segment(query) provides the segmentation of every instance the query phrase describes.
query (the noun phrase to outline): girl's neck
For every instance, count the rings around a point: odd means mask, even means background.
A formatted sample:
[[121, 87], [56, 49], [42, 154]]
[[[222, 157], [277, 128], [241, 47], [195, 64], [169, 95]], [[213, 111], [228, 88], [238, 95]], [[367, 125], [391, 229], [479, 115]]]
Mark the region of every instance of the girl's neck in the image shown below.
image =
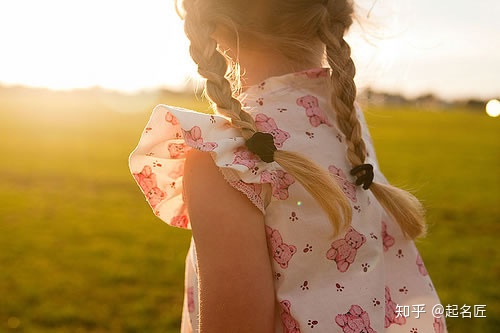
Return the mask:
[[242, 89], [244, 90], [250, 86], [256, 85], [270, 77], [284, 75], [290, 73], [298, 72], [313, 68], [318, 68], [323, 66], [323, 44], [318, 41], [311, 41], [310, 48], [316, 51], [309, 54], [316, 54], [316, 56], [306, 56], [299, 60], [292, 60], [277, 49], [276, 45], [271, 45], [256, 38], [240, 35], [239, 37], [234, 35], [231, 31], [219, 26], [213, 36], [223, 51], [239, 64], [240, 68]]
[[240, 50], [238, 62], [240, 63], [242, 88], [244, 91], [247, 87], [255, 85], [270, 77], [279, 76], [290, 73], [298, 72], [312, 68], [317, 68], [322, 66], [321, 60], [317, 59], [311, 59], [311, 61], [298, 62], [294, 62], [280, 53], [272, 50], [248, 49]]

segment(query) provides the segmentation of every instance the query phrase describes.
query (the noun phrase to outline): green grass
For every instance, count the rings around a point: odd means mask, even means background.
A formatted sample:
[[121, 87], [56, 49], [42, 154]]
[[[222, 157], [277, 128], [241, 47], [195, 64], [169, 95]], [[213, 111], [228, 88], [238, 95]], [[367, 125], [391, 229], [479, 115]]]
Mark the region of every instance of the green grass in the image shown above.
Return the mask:
[[[183, 288], [184, 259], [190, 236], [188, 232], [166, 226], [152, 214], [128, 171], [127, 156], [135, 146], [153, 105], [160, 102], [204, 109], [204, 104], [176, 97], [144, 96], [106, 96], [95, 92], [58, 93], [22, 90], [0, 90], [0, 130], [2, 134], [0, 173], [0, 332], [178, 332]], [[473, 112], [422, 112], [418, 110], [370, 109], [366, 112], [383, 171], [392, 182], [415, 190], [427, 207], [430, 226], [429, 236], [418, 243], [443, 304], [487, 304], [486, 319], [448, 319], [449, 332], [496, 332], [500, 326], [500, 291], [497, 284], [500, 279], [500, 251], [496, 245], [500, 229], [500, 152], [499, 121]]]

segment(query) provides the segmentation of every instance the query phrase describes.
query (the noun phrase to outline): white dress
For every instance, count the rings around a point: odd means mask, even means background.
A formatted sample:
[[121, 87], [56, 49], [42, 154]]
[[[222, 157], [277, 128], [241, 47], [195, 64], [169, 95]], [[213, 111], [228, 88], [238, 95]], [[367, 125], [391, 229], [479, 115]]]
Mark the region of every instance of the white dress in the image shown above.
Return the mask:
[[[334, 332], [355, 333], [366, 332], [445, 333], [446, 329], [444, 318], [432, 314], [431, 309], [440, 302], [420, 256], [413, 242], [405, 239], [398, 225], [385, 212], [371, 192], [354, 185], [354, 178], [348, 173], [352, 167], [347, 160], [345, 138], [336, 125], [335, 114], [328, 108], [328, 69], [316, 69], [308, 71], [270, 78], [246, 91], [242, 99], [245, 110], [253, 116], [259, 131], [273, 134], [276, 148], [301, 153], [325, 168], [342, 187], [352, 206], [353, 216], [351, 228], [336, 240], [332, 238], [332, 226], [322, 209], [301, 185], [275, 163], [265, 163], [244, 148], [244, 140], [238, 131], [231, 127], [228, 119], [219, 115], [210, 115], [163, 105], [156, 107], [137, 147], [130, 157], [130, 169], [157, 216], [170, 225], [188, 229], [190, 225], [182, 194], [182, 178], [186, 151], [192, 148], [210, 152], [228, 182], [243, 193], [264, 213], [270, 257], [273, 267], [277, 307], [275, 332]], [[195, 249], [191, 243], [186, 262], [185, 298], [183, 311], [182, 332], [198, 331], [198, 299]], [[368, 152], [367, 163], [374, 165], [375, 181], [385, 182], [378, 165], [371, 140], [362, 113], [358, 111]]]

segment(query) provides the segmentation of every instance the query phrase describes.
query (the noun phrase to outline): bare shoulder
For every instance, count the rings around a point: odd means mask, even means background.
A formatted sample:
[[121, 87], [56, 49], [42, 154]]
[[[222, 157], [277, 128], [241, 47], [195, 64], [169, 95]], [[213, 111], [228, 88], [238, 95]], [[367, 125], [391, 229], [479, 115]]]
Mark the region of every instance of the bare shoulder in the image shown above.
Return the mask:
[[[261, 233], [265, 235], [264, 222], [264, 217], [259, 209], [242, 193], [228, 183], [213, 160], [209, 153], [192, 150], [188, 155], [185, 166], [184, 180], [184, 195], [193, 231], [193, 236], [201, 241], [208, 241], [213, 238], [227, 237], [229, 243], [233, 240], [240, 243], [247, 240], [251, 237], [254, 241]], [[258, 246], [263, 245], [259, 243], [254, 245]]]
[[[212, 158], [208, 152], [202, 152], [197, 150], [193, 150], [189, 152], [186, 160], [184, 174], [184, 193], [189, 212], [194, 217], [199, 214], [208, 214], [215, 217], [219, 215], [230, 216], [241, 216], [243, 212], [247, 217], [262, 218], [262, 214], [248, 199], [244, 194], [234, 188], [227, 182]], [[217, 223], [216, 220], [211, 223]]]

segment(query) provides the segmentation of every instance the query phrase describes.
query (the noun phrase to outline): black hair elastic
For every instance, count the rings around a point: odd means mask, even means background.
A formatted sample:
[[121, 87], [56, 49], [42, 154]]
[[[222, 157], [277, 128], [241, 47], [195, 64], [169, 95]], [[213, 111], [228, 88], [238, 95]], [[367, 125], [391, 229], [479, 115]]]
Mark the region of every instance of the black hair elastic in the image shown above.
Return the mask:
[[255, 132], [252, 137], [247, 140], [245, 144], [249, 151], [259, 156], [261, 160], [265, 162], [270, 163], [274, 161], [274, 153], [277, 149], [274, 143], [274, 139], [272, 135], [268, 133], [259, 132]]
[[358, 186], [363, 184], [363, 189], [366, 190], [369, 188], [373, 181], [374, 177], [373, 166], [370, 164], [362, 164], [353, 168], [350, 172], [351, 175], [356, 176], [356, 180], [355, 184]]

